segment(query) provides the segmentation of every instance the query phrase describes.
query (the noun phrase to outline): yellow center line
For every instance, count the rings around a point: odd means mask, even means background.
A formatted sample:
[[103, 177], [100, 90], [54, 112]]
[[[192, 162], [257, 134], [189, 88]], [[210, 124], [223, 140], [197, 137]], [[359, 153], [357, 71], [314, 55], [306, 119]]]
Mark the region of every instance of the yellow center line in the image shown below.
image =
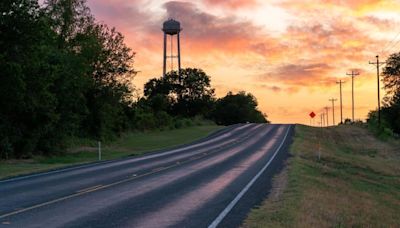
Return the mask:
[[[25, 208], [1, 215], [0, 214], [0, 219], [1, 219], [22, 213], [28, 211], [38, 208], [57, 203], [62, 201], [80, 196], [89, 193], [108, 188], [137, 179], [142, 177], [147, 176], [166, 170], [200, 159], [205, 157], [208, 155], [212, 155], [220, 150], [215, 150], [204, 154], [198, 157], [191, 158], [183, 161], [177, 161], [175, 164], [168, 166], [154, 169], [150, 172], [128, 178], [106, 185], [99, 185], [84, 189], [81, 190], [73, 194], [56, 199]], [[237, 142], [243, 141], [251, 136], [249, 134], [240, 140]]]
[[[74, 194], [73, 194], [63, 197], [42, 203], [22, 209], [17, 210], [12, 212], [1, 215], [0, 214], [0, 219], [19, 214], [28, 211], [38, 208], [42, 207], [59, 202], [76, 197], [92, 192], [98, 191], [99, 190], [108, 188], [127, 182], [146, 176], [160, 172], [165, 170], [170, 169], [189, 162], [194, 161], [192, 160], [186, 160], [188, 161], [183, 161], [169, 166], [157, 168], [152, 170], [151, 172], [145, 173], [141, 175], [135, 176], [128, 178], [106, 185], [99, 185], [84, 189], [81, 190]], [[203, 156], [196, 159], [197, 160], [204, 157], [206, 156]]]
[[165, 167], [159, 167], [151, 170], [153, 171], [151, 172], [157, 172], [161, 171], [165, 169]]
[[99, 188], [100, 187], [104, 185], [97, 185], [95, 186], [94, 186], [87, 188], [77, 191], [77, 193], [89, 191], [93, 189]]

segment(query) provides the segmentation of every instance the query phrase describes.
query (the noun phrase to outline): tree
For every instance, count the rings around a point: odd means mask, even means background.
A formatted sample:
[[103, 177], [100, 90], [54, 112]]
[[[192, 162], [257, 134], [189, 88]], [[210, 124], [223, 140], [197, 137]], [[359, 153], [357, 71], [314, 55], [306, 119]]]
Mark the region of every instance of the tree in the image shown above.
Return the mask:
[[396, 93], [396, 92], [400, 92], [400, 53], [396, 53], [391, 55], [390, 56], [386, 61], [386, 64], [384, 68], [382, 73], [383, 77], [384, 87], [389, 93], [389, 95], [392, 95]]
[[0, 74], [0, 139], [0, 157], [27, 157], [37, 154], [49, 155], [61, 151], [66, 137], [83, 135], [96, 138], [117, 134], [128, 127], [128, 119], [132, 114], [131, 92], [134, 89], [130, 81], [135, 73], [133, 66], [134, 53], [125, 45], [123, 36], [114, 29], [109, 29], [106, 25], [95, 23], [85, 0], [47, 0], [44, 9], [40, 8], [37, 0], [6, 0], [0, 2], [0, 66], [2, 70]]
[[133, 89], [131, 81], [136, 73], [133, 67], [133, 62], [134, 54], [130, 48], [128, 48], [124, 42], [124, 37], [118, 32], [114, 28], [110, 29], [105, 25], [100, 24], [88, 27], [84, 34], [80, 34], [75, 40], [78, 45], [74, 45], [79, 51], [78, 55], [82, 57], [88, 66], [87, 76], [91, 78], [91, 85], [86, 93], [87, 105], [89, 109], [89, 115], [85, 122], [86, 127], [92, 135], [96, 135], [98, 138], [102, 138], [113, 135], [114, 132], [119, 133], [124, 129], [125, 121], [124, 107], [130, 104]]
[[82, 64], [78, 69], [83, 71], [75, 75], [82, 77], [78, 80], [85, 86], [79, 90], [84, 96], [77, 96], [83, 99], [80, 102], [86, 105], [87, 113], [81, 121], [83, 126], [81, 130], [89, 135], [98, 138], [110, 137], [116, 133], [120, 133], [127, 125], [126, 107], [130, 105], [133, 88], [131, 81], [136, 72], [133, 70], [133, 64], [134, 52], [124, 44], [124, 38], [122, 34], [104, 24], [96, 23], [86, 4], [86, 0], [47, 0], [45, 9], [51, 20], [52, 28], [58, 36], [58, 46], [63, 52], [70, 53], [74, 59], [78, 59]]
[[72, 40], [81, 34], [84, 34], [88, 27], [94, 25], [94, 17], [91, 15], [89, 7], [86, 4], [86, 0], [45, 0], [45, 9], [46, 13], [50, 18], [52, 30], [58, 34], [57, 42], [59, 47], [63, 48], [69, 45]]
[[396, 133], [400, 133], [400, 53], [391, 54], [387, 61], [382, 73], [383, 77], [384, 87], [388, 93], [384, 100], [384, 106], [382, 109], [382, 115], [385, 123]]
[[215, 120], [217, 124], [228, 125], [239, 123], [253, 122], [256, 123], [267, 123], [266, 115], [260, 112], [257, 108], [258, 104], [256, 98], [252, 94], [242, 91], [237, 94], [230, 92], [224, 97], [217, 101], [215, 110], [213, 115]]
[[384, 126], [391, 128], [395, 133], [400, 134], [400, 91], [396, 91], [389, 99], [384, 99], [386, 100], [382, 109], [382, 114], [384, 121]]
[[[210, 111], [212, 111], [215, 98], [215, 90], [211, 86], [211, 82], [210, 77], [203, 70], [194, 68], [187, 68], [181, 70], [181, 83], [176, 86], [176, 90], [177, 102], [174, 106], [173, 110], [175, 115], [179, 115], [187, 117], [193, 117], [197, 115], [201, 115], [207, 117]], [[175, 74], [173, 78], [178, 79], [177, 72], [172, 72], [172, 74]]]
[[215, 98], [214, 90], [211, 86], [210, 82], [211, 82], [210, 78], [203, 70], [194, 68], [181, 69], [181, 82], [179, 79], [178, 72], [174, 71], [167, 73], [165, 77], [157, 79], [157, 78], [150, 79], [144, 86], [144, 95], [149, 100], [156, 96], [165, 96], [170, 103], [168, 110], [172, 115], [177, 115], [187, 117], [192, 117], [198, 115], [206, 116], [212, 110]]
[[0, 134], [6, 134], [1, 136], [9, 145], [0, 145], [0, 147], [4, 147], [11, 148], [14, 157], [22, 157], [33, 152], [35, 150], [40, 147], [40, 150], [46, 150], [47, 146], [53, 142], [40, 143], [45, 136], [53, 134], [59, 117], [56, 111], [57, 98], [52, 91], [52, 87], [57, 77], [53, 72], [54, 64], [51, 62], [53, 55], [57, 55], [57, 50], [54, 49], [53, 42], [54, 35], [49, 26], [45, 16], [39, 7], [37, 1], [31, 0], [21, 0], [17, 1], [2, 1], [0, 6], [0, 55], [2, 71], [0, 78], [0, 82], [2, 94], [0, 97], [1, 112]]

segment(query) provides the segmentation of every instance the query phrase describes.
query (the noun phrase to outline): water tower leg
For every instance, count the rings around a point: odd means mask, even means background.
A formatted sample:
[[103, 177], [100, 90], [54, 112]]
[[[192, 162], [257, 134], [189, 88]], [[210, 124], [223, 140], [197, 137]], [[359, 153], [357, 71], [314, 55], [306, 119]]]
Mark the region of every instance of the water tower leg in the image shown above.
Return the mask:
[[177, 36], [177, 40], [178, 56], [178, 74], [179, 82], [181, 82], [181, 60], [180, 45], [180, 35], [178, 32]]
[[166, 48], [167, 48], [166, 45], [167, 45], [166, 42], [167, 36], [165, 32], [164, 35], [164, 45], [163, 49], [164, 47], [163, 54], [163, 77], [165, 77], [166, 73], [166, 57], [167, 59]]

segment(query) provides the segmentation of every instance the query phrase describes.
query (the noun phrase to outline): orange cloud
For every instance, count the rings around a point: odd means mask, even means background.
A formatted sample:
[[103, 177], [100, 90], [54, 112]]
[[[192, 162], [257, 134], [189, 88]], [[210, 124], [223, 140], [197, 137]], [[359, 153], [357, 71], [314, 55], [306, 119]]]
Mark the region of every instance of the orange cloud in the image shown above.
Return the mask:
[[316, 63], [314, 64], [290, 64], [277, 67], [277, 69], [268, 76], [263, 76], [265, 77], [261, 79], [268, 80], [272, 78], [276, 81], [280, 81], [286, 84], [301, 86], [310, 86], [316, 83], [320, 84], [322, 80], [326, 80], [326, 74], [333, 68], [327, 64], [323, 63]]
[[[89, 0], [92, 11], [99, 20], [116, 27], [126, 36], [127, 43], [136, 52], [135, 67], [141, 71], [134, 80], [140, 89], [145, 81], [160, 74], [162, 63], [162, 22], [170, 17], [180, 20], [183, 28], [181, 37], [183, 67], [202, 67], [210, 76], [219, 96], [224, 96], [228, 90], [235, 91], [246, 90], [255, 94], [259, 99], [262, 111], [268, 113], [274, 122], [300, 122], [308, 116], [307, 110], [320, 108], [327, 105], [327, 96], [337, 96], [338, 88], [335, 82], [337, 77], [346, 77], [346, 71], [353, 68], [360, 68], [362, 75], [356, 79], [357, 101], [361, 108], [357, 109], [357, 118], [364, 118], [369, 109], [374, 108], [376, 80], [373, 68], [368, 63], [394, 37], [393, 31], [400, 30], [400, 18], [382, 17], [381, 12], [398, 13], [400, 3], [393, 0], [350, 0], [346, 1], [332, 0], [311, 0], [301, 1], [291, 0], [266, 2], [254, 0], [247, 1], [243, 0], [223, 1], [219, 0], [179, 1], [136, 0], [132, 1], [118, 0]], [[267, 27], [255, 22], [251, 13], [252, 7], [261, 7], [266, 4], [273, 7], [267, 8], [265, 20], [280, 22], [285, 21], [283, 31], [273, 32]], [[274, 7], [292, 16], [288, 18], [280, 18], [282, 14], [269, 14]], [[345, 87], [346, 97], [349, 92], [350, 82]], [[213, 7], [219, 9], [215, 11], [206, 10]], [[247, 10], [249, 14], [242, 14]]]
[[222, 0], [205, 0], [206, 5], [207, 4], [210, 5], [223, 6], [221, 7], [236, 9], [246, 7], [254, 7], [258, 5], [256, 0], [228, 0], [230, 1]]
[[235, 52], [239, 50], [242, 52], [247, 49], [252, 41], [259, 33], [260, 28], [256, 27], [250, 21], [239, 21], [238, 19], [231, 16], [225, 17], [219, 17], [202, 11], [193, 3], [172, 1], [164, 4], [163, 6], [166, 10], [166, 15], [171, 18], [174, 18], [181, 22], [183, 29], [182, 35], [185, 40], [183, 41], [192, 47], [190, 48], [198, 48], [197, 52], [207, 52], [211, 50], [222, 50], [228, 52]]

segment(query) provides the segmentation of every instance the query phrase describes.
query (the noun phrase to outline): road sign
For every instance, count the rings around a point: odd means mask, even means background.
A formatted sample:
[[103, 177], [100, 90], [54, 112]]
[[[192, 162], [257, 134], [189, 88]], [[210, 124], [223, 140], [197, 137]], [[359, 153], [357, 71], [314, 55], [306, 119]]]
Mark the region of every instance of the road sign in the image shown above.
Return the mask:
[[312, 118], [313, 118], [317, 115], [313, 112], [312, 112], [308, 115]]

